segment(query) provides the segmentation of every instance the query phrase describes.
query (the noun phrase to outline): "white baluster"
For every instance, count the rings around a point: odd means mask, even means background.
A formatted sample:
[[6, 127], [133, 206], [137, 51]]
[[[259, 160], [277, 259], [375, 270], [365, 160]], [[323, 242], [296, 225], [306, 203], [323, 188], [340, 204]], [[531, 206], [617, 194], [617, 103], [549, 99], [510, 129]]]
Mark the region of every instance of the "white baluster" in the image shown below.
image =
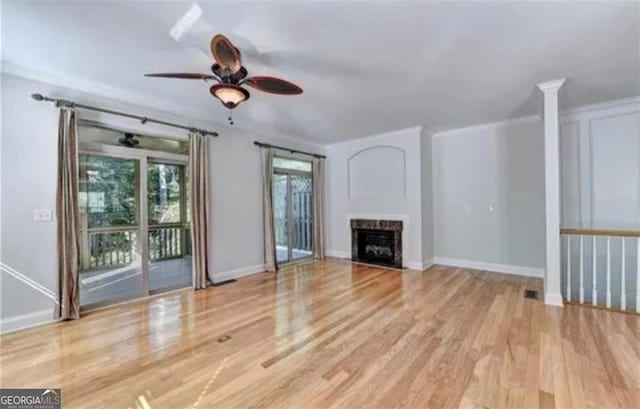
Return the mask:
[[636, 312], [640, 314], [640, 236], [637, 240], [637, 258], [636, 279]]
[[592, 305], [597, 305], [597, 291], [596, 286], [597, 264], [597, 237], [593, 235], [592, 240]]
[[580, 249], [579, 253], [580, 257], [580, 292], [579, 297], [580, 303], [584, 303], [584, 259], [583, 255], [584, 245], [583, 246], [584, 239], [583, 241], [584, 236], [580, 235]]
[[607, 237], [607, 275], [606, 280], [607, 282], [606, 287], [607, 295], [606, 300], [607, 308], [611, 308], [611, 242], [610, 237]]
[[626, 311], [626, 259], [625, 242], [625, 238], [621, 236], [622, 250], [621, 275], [621, 309]]
[[567, 234], [567, 284], [566, 295], [567, 301], [571, 301], [571, 236]]

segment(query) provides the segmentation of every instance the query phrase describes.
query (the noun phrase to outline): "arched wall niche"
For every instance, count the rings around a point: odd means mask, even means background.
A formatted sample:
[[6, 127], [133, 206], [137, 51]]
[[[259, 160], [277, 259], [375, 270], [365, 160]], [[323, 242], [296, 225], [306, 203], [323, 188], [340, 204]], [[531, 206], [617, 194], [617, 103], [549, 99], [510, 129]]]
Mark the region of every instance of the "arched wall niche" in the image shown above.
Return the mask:
[[406, 195], [406, 153], [403, 149], [389, 145], [379, 145], [365, 148], [352, 154], [348, 159], [348, 197], [352, 199], [404, 199]]

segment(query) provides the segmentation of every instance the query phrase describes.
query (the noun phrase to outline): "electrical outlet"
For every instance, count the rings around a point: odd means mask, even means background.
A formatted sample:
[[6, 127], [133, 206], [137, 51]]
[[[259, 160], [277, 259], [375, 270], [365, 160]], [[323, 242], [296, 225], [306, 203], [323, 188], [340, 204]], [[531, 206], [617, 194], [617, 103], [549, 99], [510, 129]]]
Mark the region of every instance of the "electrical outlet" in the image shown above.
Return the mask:
[[33, 214], [33, 218], [35, 222], [48, 222], [52, 220], [53, 216], [52, 210], [50, 209], [35, 209]]

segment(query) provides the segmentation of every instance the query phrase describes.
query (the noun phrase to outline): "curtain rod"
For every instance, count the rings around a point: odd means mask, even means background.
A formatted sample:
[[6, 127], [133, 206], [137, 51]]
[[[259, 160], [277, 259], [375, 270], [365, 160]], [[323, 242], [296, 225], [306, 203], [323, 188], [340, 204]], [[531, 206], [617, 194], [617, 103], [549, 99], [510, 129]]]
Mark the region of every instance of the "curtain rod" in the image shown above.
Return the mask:
[[291, 153], [296, 153], [311, 156], [322, 159], [325, 159], [326, 157], [327, 156], [323, 155], [312, 153], [301, 151], [289, 148], [273, 145], [267, 143], [263, 143], [258, 141], [254, 141], [254, 145], [258, 146], [262, 148], [271, 148], [284, 151], [287, 151]]
[[77, 103], [68, 100], [51, 98], [38, 93], [31, 94], [31, 96], [34, 100], [39, 101], [52, 102], [58, 107], [63, 107], [78, 108], [115, 115], [116, 115], [139, 120], [143, 124], [149, 122], [199, 133], [203, 135], [210, 135], [215, 137], [219, 136], [217, 132], [182, 125], [174, 123], [136, 115], [102, 108]]

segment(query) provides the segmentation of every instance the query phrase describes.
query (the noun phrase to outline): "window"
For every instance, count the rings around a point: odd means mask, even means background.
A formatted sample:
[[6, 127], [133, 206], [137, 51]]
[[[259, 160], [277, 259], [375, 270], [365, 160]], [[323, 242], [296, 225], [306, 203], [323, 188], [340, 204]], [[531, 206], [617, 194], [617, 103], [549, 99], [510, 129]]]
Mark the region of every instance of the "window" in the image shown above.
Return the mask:
[[152, 225], [168, 223], [178, 223], [183, 221], [182, 214], [184, 208], [183, 204], [184, 178], [184, 165], [179, 165], [156, 163], [149, 163], [148, 168], [147, 180], [148, 190], [148, 210], [149, 224]]
[[133, 160], [91, 155], [81, 155], [80, 160], [81, 173], [79, 195], [79, 208], [81, 213], [86, 213], [89, 228], [105, 226], [114, 226], [135, 225], [137, 222], [136, 213], [137, 162]]
[[291, 170], [296, 170], [306, 172], [312, 172], [312, 166], [311, 162], [300, 160], [287, 158], [275, 157], [274, 160], [274, 167], [277, 168]]

